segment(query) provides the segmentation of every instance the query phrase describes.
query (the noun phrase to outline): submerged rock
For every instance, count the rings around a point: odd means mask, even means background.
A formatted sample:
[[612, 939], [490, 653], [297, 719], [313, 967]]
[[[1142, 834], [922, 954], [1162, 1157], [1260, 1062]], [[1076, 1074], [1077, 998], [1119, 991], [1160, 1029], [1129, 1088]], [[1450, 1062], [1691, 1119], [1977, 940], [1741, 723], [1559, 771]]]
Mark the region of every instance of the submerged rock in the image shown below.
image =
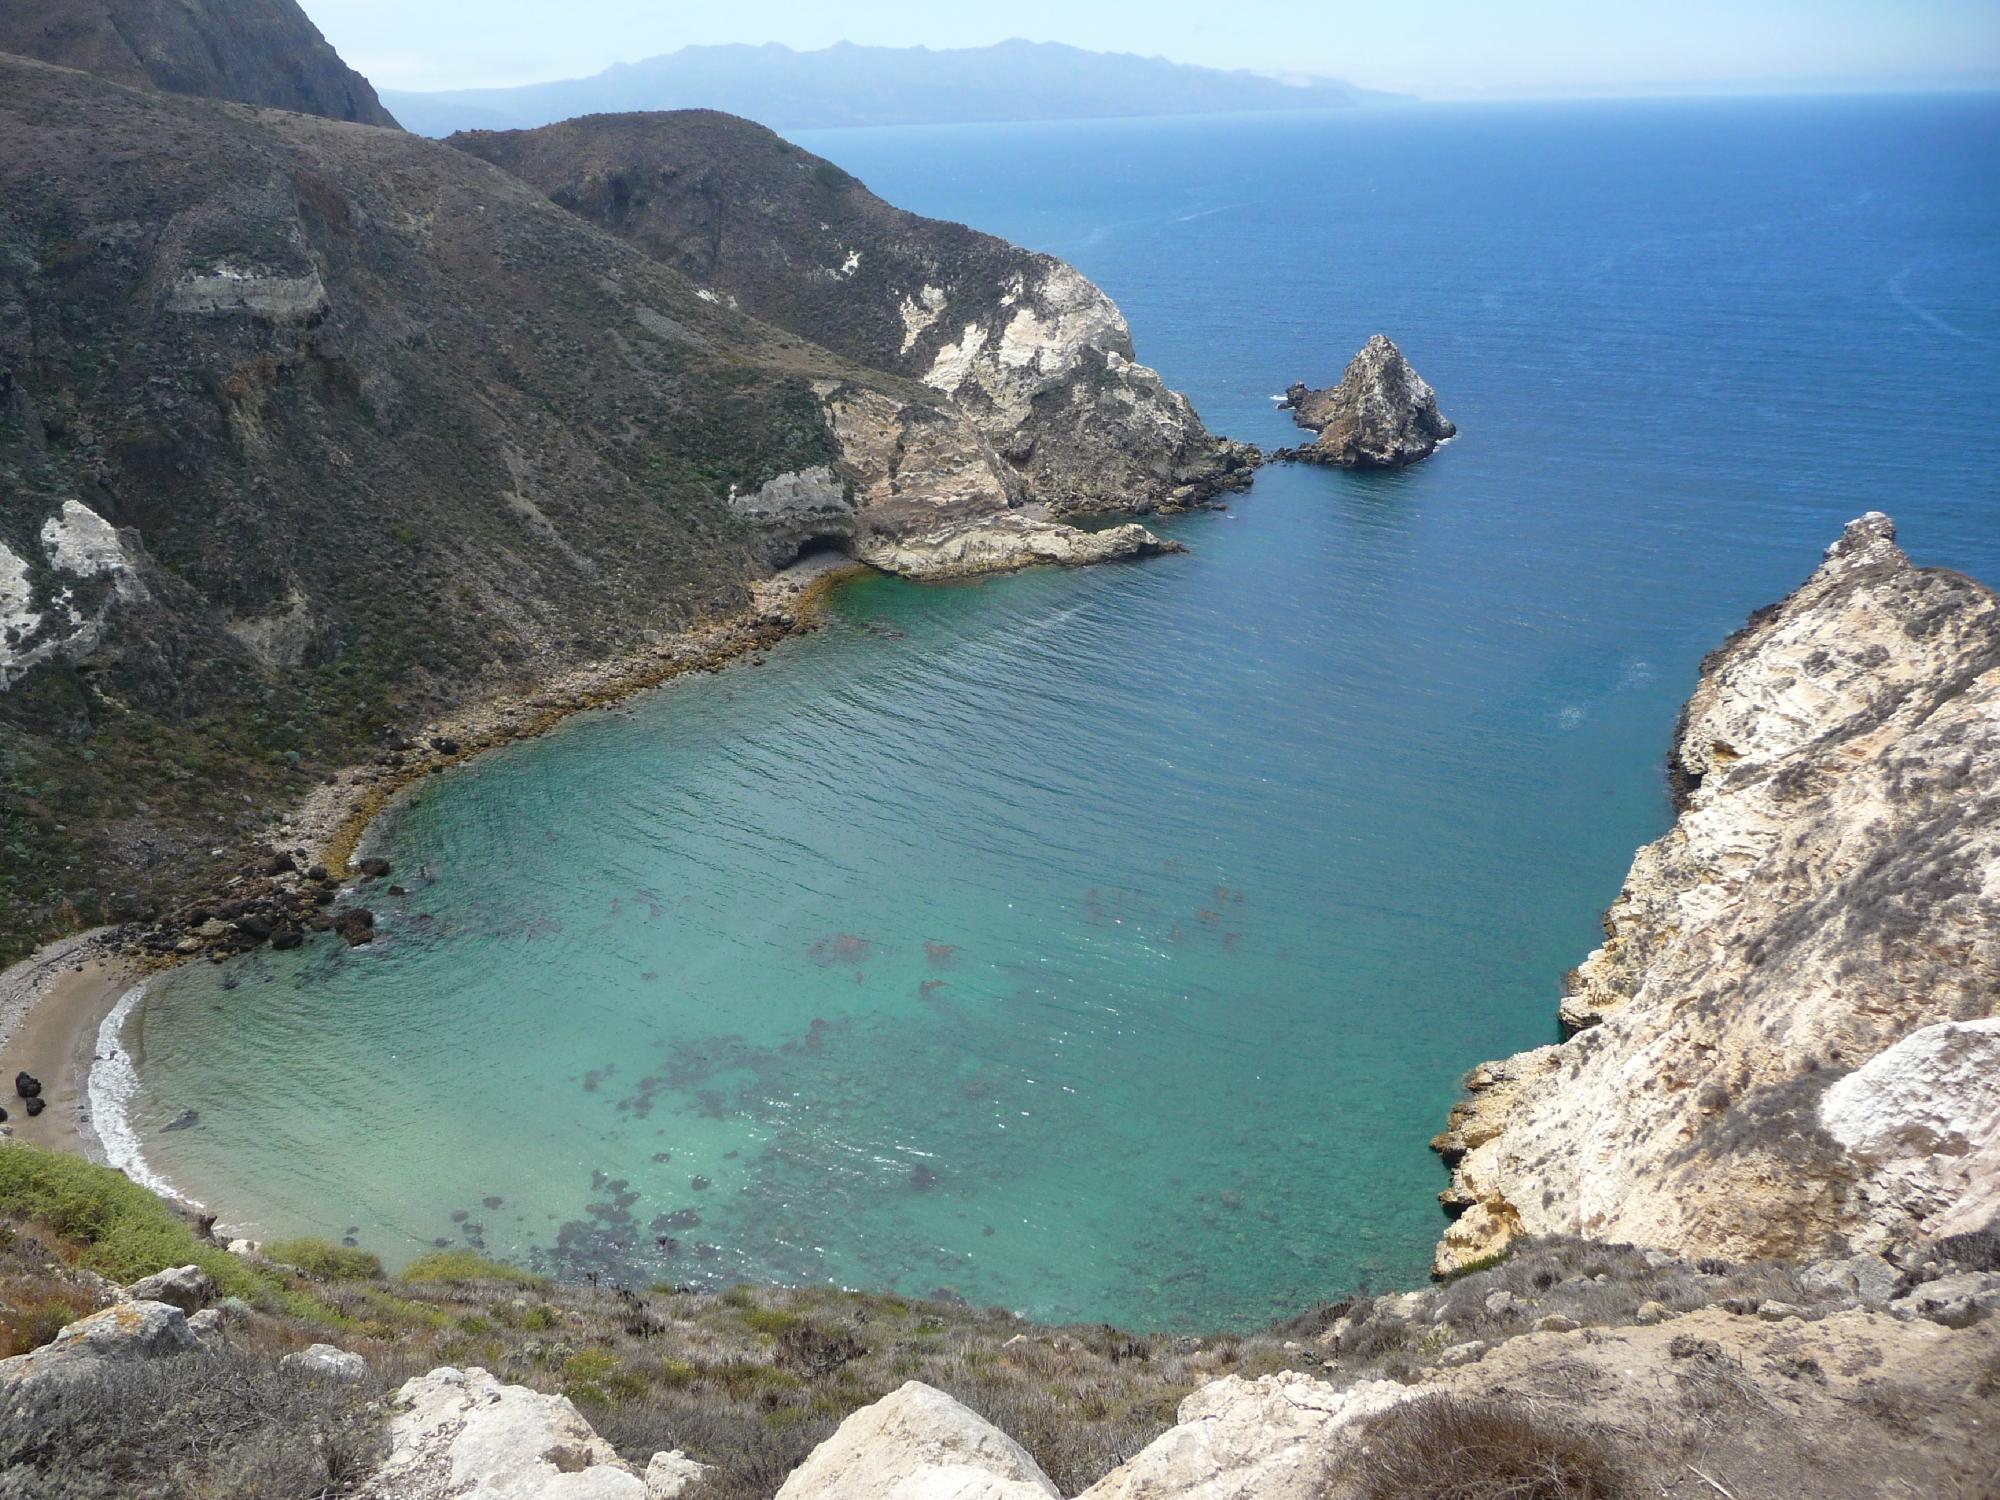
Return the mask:
[[1292, 412], [1295, 423], [1318, 434], [1314, 442], [1296, 449], [1281, 450], [1279, 457], [1343, 467], [1400, 467], [1423, 460], [1458, 429], [1440, 413], [1433, 388], [1415, 373], [1393, 341], [1377, 333], [1348, 364], [1338, 385], [1315, 391], [1298, 382], [1289, 388], [1282, 404]]

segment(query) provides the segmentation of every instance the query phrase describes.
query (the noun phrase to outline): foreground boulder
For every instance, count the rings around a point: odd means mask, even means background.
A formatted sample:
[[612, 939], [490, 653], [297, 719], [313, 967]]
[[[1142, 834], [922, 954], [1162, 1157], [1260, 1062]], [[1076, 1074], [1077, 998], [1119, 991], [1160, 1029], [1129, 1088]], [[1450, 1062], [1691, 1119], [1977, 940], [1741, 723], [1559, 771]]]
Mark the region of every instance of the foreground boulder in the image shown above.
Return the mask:
[[215, 1300], [216, 1288], [212, 1278], [198, 1266], [188, 1265], [161, 1271], [131, 1284], [125, 1291], [125, 1297], [131, 1301], [167, 1303], [191, 1315], [209, 1306]]
[[1318, 434], [1310, 445], [1282, 451], [1278, 456], [1340, 467], [1401, 467], [1429, 457], [1443, 441], [1457, 434], [1455, 425], [1441, 415], [1433, 388], [1415, 373], [1393, 341], [1379, 334], [1372, 336], [1346, 368], [1338, 385], [1315, 391], [1298, 382], [1289, 388], [1281, 405], [1291, 410], [1295, 423]]
[[163, 1302], [122, 1302], [65, 1326], [51, 1342], [27, 1353], [0, 1361], [0, 1386], [48, 1377], [92, 1372], [108, 1363], [143, 1360], [186, 1353], [200, 1347], [181, 1309]]
[[1014, 1440], [945, 1393], [912, 1380], [878, 1402], [852, 1414], [778, 1490], [777, 1500], [1036, 1500], [1059, 1493], [1031, 1456]]
[[1339, 1466], [1342, 1447], [1335, 1439], [1350, 1425], [1408, 1398], [1409, 1388], [1388, 1381], [1365, 1382], [1342, 1391], [1303, 1374], [1289, 1373], [1248, 1380], [1235, 1375], [1201, 1388], [1181, 1402], [1176, 1425], [1087, 1491], [1081, 1500], [1320, 1500]]
[[1886, 516], [1873, 512], [1851, 523], [1804, 586], [1709, 656], [1676, 736], [1672, 762], [1681, 815], [1669, 834], [1640, 851], [1605, 922], [1606, 941], [1574, 972], [1560, 1011], [1574, 1038], [1477, 1069], [1437, 1148], [1455, 1168], [1445, 1205], [1459, 1213], [1435, 1256], [1438, 1272], [1464, 1269], [1525, 1234], [1569, 1234], [1739, 1260], [1879, 1252], [1894, 1243], [1979, 1230], [2000, 1210], [2000, 1039], [1993, 1016], [2000, 1003], [2000, 599], [1970, 578], [1909, 563]]
[[360, 1492], [365, 1500], [596, 1500], [647, 1500], [646, 1484], [590, 1426], [567, 1398], [502, 1383], [486, 1370], [442, 1367], [404, 1383], [389, 1425], [390, 1454]]

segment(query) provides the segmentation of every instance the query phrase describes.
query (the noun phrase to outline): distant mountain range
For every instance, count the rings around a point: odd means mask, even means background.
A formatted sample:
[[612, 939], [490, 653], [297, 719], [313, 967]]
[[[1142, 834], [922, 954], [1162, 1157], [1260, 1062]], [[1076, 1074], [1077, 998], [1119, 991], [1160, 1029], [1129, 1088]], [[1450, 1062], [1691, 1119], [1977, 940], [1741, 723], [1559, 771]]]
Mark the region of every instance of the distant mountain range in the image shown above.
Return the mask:
[[1401, 98], [1332, 79], [1217, 70], [1132, 55], [1093, 52], [1059, 44], [1014, 40], [987, 47], [942, 50], [841, 45], [804, 53], [778, 44], [700, 46], [609, 69], [592, 77], [507, 88], [428, 93], [384, 91], [382, 97], [408, 129], [439, 137], [463, 129], [531, 128], [587, 114], [703, 107], [739, 115], [781, 130], [843, 126], [1037, 120], [1343, 108]]

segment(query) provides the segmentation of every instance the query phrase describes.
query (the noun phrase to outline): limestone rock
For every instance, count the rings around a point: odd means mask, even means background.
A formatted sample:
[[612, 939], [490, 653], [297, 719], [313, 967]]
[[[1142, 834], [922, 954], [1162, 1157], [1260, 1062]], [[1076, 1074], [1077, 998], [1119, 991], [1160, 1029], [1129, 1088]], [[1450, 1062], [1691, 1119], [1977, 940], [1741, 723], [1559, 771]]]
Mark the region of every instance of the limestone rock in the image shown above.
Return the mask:
[[1842, 1259], [1818, 1263], [1801, 1271], [1799, 1278], [1802, 1289], [1820, 1295], [1848, 1295], [1874, 1307], [1886, 1304], [1895, 1296], [1902, 1274], [1880, 1255], [1863, 1254]]
[[1831, 1086], [1820, 1101], [1819, 1118], [1826, 1131], [1868, 1169], [1871, 1180], [1870, 1216], [1890, 1230], [1914, 1221], [1924, 1234], [1939, 1236], [1975, 1231], [2000, 1217], [2000, 1018], [1942, 1023], [1918, 1029]]
[[646, 1500], [646, 1485], [595, 1432], [567, 1398], [504, 1384], [484, 1369], [441, 1367], [404, 1383], [389, 1424], [389, 1455], [361, 1489], [362, 1500]]
[[163, 1302], [179, 1308], [185, 1313], [191, 1314], [207, 1307], [214, 1301], [216, 1290], [213, 1280], [198, 1266], [188, 1265], [162, 1271], [133, 1283], [122, 1294], [129, 1300]]
[[1912, 566], [1885, 515], [1853, 521], [1801, 589], [1753, 620], [1707, 659], [1676, 736], [1672, 760], [1681, 812], [1671, 832], [1639, 852], [1605, 924], [1606, 940], [1574, 973], [1561, 1012], [1574, 1037], [1483, 1070], [1436, 1144], [1454, 1171], [1443, 1201], [1460, 1215], [1440, 1244], [1435, 1269], [1448, 1273], [1501, 1248], [1517, 1234], [1571, 1234], [1737, 1260], [1878, 1252], [1896, 1242], [1978, 1228], [2000, 1207], [2000, 873], [2000, 600], [1958, 573]]
[[1177, 1425], [1083, 1493], [1079, 1500], [1321, 1500], [1335, 1472], [1342, 1451], [1335, 1439], [1348, 1425], [1408, 1398], [1411, 1389], [1389, 1381], [1366, 1382], [1341, 1391], [1305, 1375], [1288, 1373], [1248, 1380], [1235, 1375], [1201, 1388], [1181, 1403]]
[[133, 1361], [184, 1354], [199, 1347], [181, 1309], [163, 1302], [128, 1300], [66, 1325], [49, 1344], [0, 1362], [0, 1384], [20, 1382], [49, 1375], [84, 1370], [108, 1362]]
[[708, 1472], [708, 1466], [695, 1462], [677, 1449], [653, 1454], [644, 1476], [646, 1500], [675, 1500]]
[[284, 1368], [337, 1380], [359, 1382], [367, 1380], [371, 1372], [367, 1363], [361, 1356], [324, 1343], [315, 1343], [306, 1349], [285, 1356], [280, 1362]]
[[1003, 1500], [1025, 1500], [1056, 1496], [1058, 1492], [1029, 1454], [1007, 1435], [941, 1391], [912, 1380], [879, 1401], [852, 1414], [783, 1484], [777, 1500]]
[[1434, 390], [1413, 370], [1392, 340], [1377, 333], [1348, 364], [1338, 385], [1315, 391], [1298, 382], [1288, 390], [1283, 404], [1292, 411], [1295, 423], [1318, 434], [1312, 443], [1281, 455], [1341, 467], [1401, 467], [1429, 457], [1440, 443], [1456, 435], [1456, 426], [1440, 414]]

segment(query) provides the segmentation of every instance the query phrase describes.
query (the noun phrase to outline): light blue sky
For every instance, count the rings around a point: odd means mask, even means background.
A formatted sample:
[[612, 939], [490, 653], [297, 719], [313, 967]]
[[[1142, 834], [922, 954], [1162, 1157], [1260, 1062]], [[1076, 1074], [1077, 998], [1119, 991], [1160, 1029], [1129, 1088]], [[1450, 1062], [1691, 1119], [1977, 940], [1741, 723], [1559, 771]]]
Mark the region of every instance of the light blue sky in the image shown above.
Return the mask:
[[1321, 73], [1437, 98], [1790, 88], [1995, 86], [2000, 83], [2000, 0], [1421, 0], [1414, 4], [1380, 0], [1009, 0], [1005, 5], [969, 5], [960, 0], [737, 0], [565, 0], [302, 0], [308, 12], [346, 57], [382, 87], [419, 89], [508, 84], [585, 74], [692, 43], [781, 41], [801, 49], [848, 41], [890, 45], [966, 46], [1021, 36], [1218, 66]]

